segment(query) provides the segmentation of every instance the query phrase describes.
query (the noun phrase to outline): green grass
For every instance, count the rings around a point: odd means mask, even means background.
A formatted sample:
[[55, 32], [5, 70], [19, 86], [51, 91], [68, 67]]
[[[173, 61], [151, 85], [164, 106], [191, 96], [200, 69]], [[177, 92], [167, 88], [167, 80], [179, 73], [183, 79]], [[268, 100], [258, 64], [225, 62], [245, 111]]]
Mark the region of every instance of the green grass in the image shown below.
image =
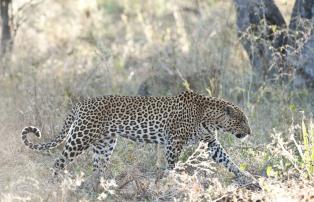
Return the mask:
[[303, 118], [301, 127], [302, 131], [302, 140], [303, 138], [302, 152], [300, 152], [302, 160], [300, 163], [301, 163], [302, 167], [305, 167], [309, 176], [313, 176], [314, 172], [314, 129], [312, 120], [310, 121], [308, 125], [306, 125], [304, 120]]

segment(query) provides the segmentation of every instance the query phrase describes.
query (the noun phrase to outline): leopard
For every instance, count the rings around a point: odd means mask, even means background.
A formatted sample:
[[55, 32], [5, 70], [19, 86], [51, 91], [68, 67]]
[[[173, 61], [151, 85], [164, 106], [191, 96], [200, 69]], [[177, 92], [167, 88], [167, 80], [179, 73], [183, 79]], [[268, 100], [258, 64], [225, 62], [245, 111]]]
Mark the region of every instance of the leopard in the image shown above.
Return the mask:
[[241, 184], [252, 184], [260, 189], [259, 184], [253, 176], [247, 172], [240, 169], [233, 161], [221, 145], [217, 137], [218, 133], [228, 133], [236, 137], [241, 139], [248, 136], [252, 136], [251, 128], [247, 117], [241, 109], [233, 103], [220, 98], [203, 95], [192, 91], [186, 91], [174, 96], [131, 96], [109, 95], [98, 97], [87, 98], [75, 104], [66, 118], [60, 133], [52, 140], [47, 143], [40, 143], [36, 144], [30, 141], [27, 135], [31, 133], [38, 137], [41, 137], [41, 132], [37, 127], [31, 126], [25, 127], [21, 133], [21, 138], [24, 145], [33, 150], [40, 151], [52, 149], [64, 143], [62, 153], [55, 161], [53, 167], [53, 176], [57, 176], [77, 157], [90, 148], [92, 149], [93, 159], [92, 158], [93, 174], [99, 176], [103, 173], [116, 145], [118, 136], [140, 143], [150, 143], [163, 145], [165, 153], [166, 166], [166, 170], [173, 170], [178, 160], [183, 147], [192, 143], [196, 143], [201, 141], [207, 143], [209, 157], [219, 164], [223, 165], [228, 171], [232, 172]]

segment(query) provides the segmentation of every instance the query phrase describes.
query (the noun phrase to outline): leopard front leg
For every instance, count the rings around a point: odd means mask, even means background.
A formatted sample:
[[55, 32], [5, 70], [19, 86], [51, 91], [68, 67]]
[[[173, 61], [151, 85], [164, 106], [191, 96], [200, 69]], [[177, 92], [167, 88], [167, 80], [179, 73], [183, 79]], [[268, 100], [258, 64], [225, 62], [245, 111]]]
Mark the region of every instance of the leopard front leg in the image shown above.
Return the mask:
[[231, 172], [235, 174], [237, 181], [238, 182], [240, 186], [249, 186], [249, 188], [255, 189], [261, 189], [260, 185], [259, 184], [255, 178], [250, 174], [248, 172], [242, 171], [239, 168], [231, 159], [217, 140], [208, 143], [208, 145], [209, 153], [213, 160], [218, 163], [223, 165]]

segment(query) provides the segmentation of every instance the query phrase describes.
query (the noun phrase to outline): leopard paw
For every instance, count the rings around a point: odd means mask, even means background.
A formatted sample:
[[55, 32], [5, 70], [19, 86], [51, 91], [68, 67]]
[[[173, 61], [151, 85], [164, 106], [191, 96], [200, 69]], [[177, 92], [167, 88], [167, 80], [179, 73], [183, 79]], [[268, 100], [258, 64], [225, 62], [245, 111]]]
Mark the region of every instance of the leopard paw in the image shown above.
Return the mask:
[[251, 190], [261, 191], [262, 189], [262, 188], [259, 183], [258, 180], [253, 177], [250, 173], [246, 172], [243, 171], [242, 173], [237, 176], [236, 181], [236, 182], [239, 187], [243, 187], [248, 189]]

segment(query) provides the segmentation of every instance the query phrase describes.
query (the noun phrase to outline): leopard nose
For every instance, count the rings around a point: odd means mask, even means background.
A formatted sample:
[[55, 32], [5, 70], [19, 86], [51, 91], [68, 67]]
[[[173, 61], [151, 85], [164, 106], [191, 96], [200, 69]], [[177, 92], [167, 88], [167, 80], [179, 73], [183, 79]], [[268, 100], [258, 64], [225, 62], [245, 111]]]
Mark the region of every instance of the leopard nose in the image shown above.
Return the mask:
[[251, 135], [251, 129], [249, 128], [247, 132], [247, 135]]

